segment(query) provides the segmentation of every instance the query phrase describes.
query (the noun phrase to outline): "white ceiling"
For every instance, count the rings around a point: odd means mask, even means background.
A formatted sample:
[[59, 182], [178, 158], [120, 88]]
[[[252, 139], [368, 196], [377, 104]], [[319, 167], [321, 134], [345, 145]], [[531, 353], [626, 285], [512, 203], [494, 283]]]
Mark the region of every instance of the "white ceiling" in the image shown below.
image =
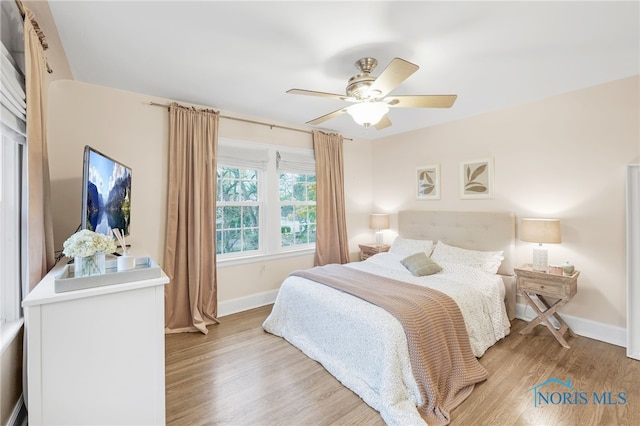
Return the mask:
[[179, 1], [50, 1], [50, 8], [72, 71], [76, 80], [217, 108], [230, 115], [234, 113], [298, 125], [347, 105], [344, 101], [286, 94], [290, 87], [343, 94], [349, 78], [358, 72], [353, 63], [365, 55], [377, 58], [380, 66], [372, 73], [377, 76], [392, 58], [399, 57], [420, 65], [420, 69], [390, 94], [458, 94], [458, 99], [451, 109], [391, 109], [389, 116], [394, 126], [380, 131], [360, 127], [346, 114], [323, 123], [321, 128], [339, 132], [348, 137], [372, 139], [471, 116], [634, 75], [640, 74], [640, 5], [639, 1], [617, 2], [414, 2], [384, 1], [367, 2]]

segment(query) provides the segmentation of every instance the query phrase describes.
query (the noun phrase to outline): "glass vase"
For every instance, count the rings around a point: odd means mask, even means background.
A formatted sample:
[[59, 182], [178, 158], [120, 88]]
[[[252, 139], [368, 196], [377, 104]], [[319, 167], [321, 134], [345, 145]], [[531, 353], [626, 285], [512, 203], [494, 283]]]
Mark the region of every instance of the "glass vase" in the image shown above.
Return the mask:
[[74, 257], [74, 277], [84, 277], [88, 276], [104, 274], [106, 266], [105, 265], [105, 252], [96, 252], [93, 256], [79, 257]]

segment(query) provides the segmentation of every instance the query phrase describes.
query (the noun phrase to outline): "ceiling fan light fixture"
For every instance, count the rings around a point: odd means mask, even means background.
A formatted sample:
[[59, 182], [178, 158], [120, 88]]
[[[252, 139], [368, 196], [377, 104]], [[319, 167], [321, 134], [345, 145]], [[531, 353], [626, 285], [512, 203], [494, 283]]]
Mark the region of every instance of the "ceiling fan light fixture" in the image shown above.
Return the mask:
[[342, 108], [309, 121], [305, 124], [316, 125], [346, 113], [352, 116], [355, 122], [365, 127], [374, 126], [378, 131], [393, 125], [387, 115], [389, 107], [400, 108], [451, 108], [458, 95], [400, 95], [386, 96], [420, 68], [416, 65], [400, 58], [394, 58], [377, 77], [370, 75], [377, 64], [377, 60], [370, 57], [359, 59], [355, 65], [361, 71], [350, 78], [345, 91], [346, 95], [309, 90], [295, 89], [288, 90], [287, 93], [320, 97], [335, 99], [352, 103], [348, 108]]
[[351, 115], [355, 122], [363, 126], [367, 127], [371, 125], [374, 125], [379, 122], [389, 109], [388, 105], [384, 102], [361, 102], [350, 106], [347, 109], [348, 114]]

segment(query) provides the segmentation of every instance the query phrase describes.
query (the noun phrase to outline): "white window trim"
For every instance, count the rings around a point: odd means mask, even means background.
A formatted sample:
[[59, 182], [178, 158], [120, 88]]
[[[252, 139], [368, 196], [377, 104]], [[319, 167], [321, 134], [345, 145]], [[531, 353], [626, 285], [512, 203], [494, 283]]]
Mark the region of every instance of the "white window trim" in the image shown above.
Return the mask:
[[217, 258], [217, 266], [223, 268], [259, 262], [269, 261], [311, 255], [315, 254], [315, 247], [308, 248], [293, 250], [289, 250], [278, 253], [268, 254], [261, 253], [250, 256], [246, 256], [231, 258], [222, 258], [224, 259]]
[[[257, 172], [258, 186], [258, 200], [256, 201], [239, 202], [239, 204], [232, 202], [221, 202], [220, 206], [259, 206], [259, 212], [258, 224], [259, 230], [259, 246], [258, 250], [245, 251], [220, 254], [216, 255], [218, 259], [228, 259], [240, 257], [244, 257], [263, 254], [265, 250], [263, 246], [263, 227], [265, 212], [265, 205], [264, 190], [265, 192], [264, 178], [266, 171], [261, 168], [256, 168]], [[216, 168], [219, 166], [231, 168], [237, 168], [250, 169], [254, 166], [249, 165], [245, 166], [233, 164], [220, 163]], [[218, 206], [218, 202], [216, 202], [216, 209]]]
[[13, 321], [9, 321], [3, 324], [0, 328], [0, 356], [8, 348], [15, 338], [19, 333], [24, 323], [24, 318], [20, 317], [19, 319]]
[[[3, 229], [0, 233], [1, 244], [0, 255], [2, 262], [0, 269], [2, 276], [0, 296], [2, 322], [0, 326], [0, 355], [4, 352], [15, 339], [24, 324], [23, 314], [20, 306], [21, 296], [26, 289], [20, 287], [26, 287], [27, 256], [25, 219], [28, 215], [26, 209], [27, 179], [25, 175], [26, 165], [26, 95], [23, 58], [14, 58], [11, 52], [23, 43], [22, 28], [10, 18], [18, 15], [16, 7], [5, 9], [6, 3], [2, 1], [2, 25], [9, 31], [3, 31], [0, 47], [0, 56], [2, 80], [2, 95], [0, 103], [0, 134], [0, 149], [4, 151], [6, 142], [8, 148], [0, 158], [0, 173], [7, 173], [4, 162], [8, 160], [4, 155], [10, 155], [15, 163], [7, 175], [0, 177], [0, 185], [6, 185], [0, 190], [9, 189], [9, 193], [0, 194], [0, 197], [7, 197], [2, 202], [16, 203], [17, 210], [0, 208], [0, 225]], [[4, 178], [19, 179], [21, 187], [13, 186], [7, 188]], [[17, 271], [8, 266], [20, 265]]]
[[[221, 266], [229, 266], [283, 258], [307, 255], [315, 252], [315, 244], [300, 245], [280, 247], [280, 214], [279, 191], [279, 173], [276, 162], [276, 156], [278, 152], [284, 155], [291, 153], [296, 158], [313, 158], [313, 149], [300, 148], [225, 138], [218, 139], [219, 152], [221, 148], [228, 152], [236, 148], [240, 151], [245, 150], [267, 151], [267, 162], [263, 173], [263, 179], [259, 181], [263, 186], [259, 188], [260, 196], [263, 201], [261, 212], [260, 236], [261, 240], [260, 251], [256, 251], [224, 254], [217, 255], [217, 263]], [[224, 166], [228, 164], [219, 161], [217, 165]]]
[[[6, 212], [4, 207], [0, 212], [0, 255], [4, 264], [14, 267], [3, 267], [0, 273], [2, 274], [1, 281], [2, 285], [0, 289], [1, 301], [2, 322], [15, 321], [21, 317], [20, 304], [20, 279], [21, 267], [14, 268], [21, 263], [20, 248], [21, 228], [15, 225], [20, 224], [21, 206], [20, 207], [21, 198], [20, 193], [22, 189], [14, 184], [21, 180], [20, 159], [19, 150], [22, 143], [14, 137], [10, 136], [3, 127], [0, 161], [13, 164], [16, 168], [4, 168], [5, 164], [2, 164], [0, 181], [4, 186], [5, 180], [12, 186], [1, 188], [0, 198], [2, 203], [7, 203], [16, 208]], [[10, 283], [15, 283], [15, 285], [6, 285]]]
[[[316, 206], [316, 201], [286, 201], [284, 202], [280, 201], [280, 207], [286, 206], [290, 206], [294, 208], [294, 211], [298, 207], [303, 207]], [[314, 243], [298, 244], [294, 244], [290, 246], [281, 247], [283, 250], [299, 248], [304, 248], [312, 246], [315, 246], [315, 241]], [[307, 176], [311, 173], [303, 171], [290, 171], [286, 169], [279, 171], [279, 174], [280, 172]], [[315, 224], [317, 228], [317, 218]], [[313, 175], [315, 176], [315, 172]]]

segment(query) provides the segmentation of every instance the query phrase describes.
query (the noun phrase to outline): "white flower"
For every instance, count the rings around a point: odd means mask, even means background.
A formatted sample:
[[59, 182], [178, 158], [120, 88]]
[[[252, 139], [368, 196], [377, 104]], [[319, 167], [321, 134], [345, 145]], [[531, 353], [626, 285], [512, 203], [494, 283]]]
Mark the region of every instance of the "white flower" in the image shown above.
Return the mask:
[[114, 239], [108, 236], [84, 229], [74, 234], [65, 241], [63, 245], [63, 254], [68, 257], [84, 257], [91, 256], [98, 252], [109, 253], [113, 253], [116, 249], [116, 245]]

